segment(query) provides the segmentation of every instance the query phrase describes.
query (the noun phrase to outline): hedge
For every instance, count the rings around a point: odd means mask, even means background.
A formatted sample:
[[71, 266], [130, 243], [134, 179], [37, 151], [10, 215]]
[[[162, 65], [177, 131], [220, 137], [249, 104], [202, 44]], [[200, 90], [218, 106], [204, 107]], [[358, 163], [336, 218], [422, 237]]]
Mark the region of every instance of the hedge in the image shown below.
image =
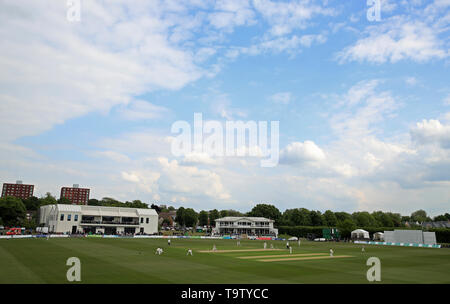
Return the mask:
[[301, 237], [307, 237], [307, 234], [315, 234], [319, 237], [323, 236], [322, 235], [322, 229], [324, 228], [328, 228], [330, 227], [320, 226], [279, 226], [278, 229], [279, 234], [287, 234], [292, 236]]
[[431, 228], [426, 231], [435, 232], [436, 236], [437, 243], [450, 243], [450, 228]]
[[[279, 234], [285, 234], [298, 237], [302, 237], [306, 238], [308, 234], [314, 234], [318, 237], [322, 237], [322, 230], [325, 228], [331, 228], [324, 226], [281, 226], [277, 228], [279, 229]], [[423, 229], [424, 231], [435, 232], [436, 236], [437, 243], [450, 243], [450, 228], [431, 228], [429, 229]], [[396, 229], [407, 230], [422, 230], [421, 227], [363, 227], [359, 229], [362, 229], [368, 231], [371, 237], [377, 232], [392, 231]], [[341, 237], [346, 237], [345, 235]]]

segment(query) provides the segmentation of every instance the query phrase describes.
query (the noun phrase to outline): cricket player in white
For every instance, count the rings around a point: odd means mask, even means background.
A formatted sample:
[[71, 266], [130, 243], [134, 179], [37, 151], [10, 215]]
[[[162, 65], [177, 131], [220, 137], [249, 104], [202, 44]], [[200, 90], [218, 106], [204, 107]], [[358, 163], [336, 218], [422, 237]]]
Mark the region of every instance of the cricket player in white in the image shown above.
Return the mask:
[[214, 243], [213, 248], [212, 250], [215, 251], [217, 250], [216, 245]]
[[287, 249], [289, 249], [290, 246], [288, 241], [286, 244]]
[[268, 248], [267, 247], [267, 243], [265, 241], [264, 243], [264, 249]]
[[171, 240], [169, 238], [168, 240], [168, 244], [170, 247], [171, 243]]
[[270, 243], [270, 248], [273, 249], [274, 248], [272, 243], [271, 245]]
[[160, 255], [163, 253], [163, 249], [161, 248], [157, 248], [156, 252], [154, 253]]
[[332, 257], [334, 252], [333, 251], [330, 247], [330, 256]]
[[300, 248], [301, 243], [300, 239], [298, 239], [298, 245]]
[[194, 256], [193, 255], [192, 250], [190, 249], [188, 249], [187, 254], [188, 255]]
[[290, 245], [289, 250], [290, 250], [290, 254], [292, 254], [292, 247]]
[[365, 251], [364, 245], [362, 248], [362, 252], [366, 252]]

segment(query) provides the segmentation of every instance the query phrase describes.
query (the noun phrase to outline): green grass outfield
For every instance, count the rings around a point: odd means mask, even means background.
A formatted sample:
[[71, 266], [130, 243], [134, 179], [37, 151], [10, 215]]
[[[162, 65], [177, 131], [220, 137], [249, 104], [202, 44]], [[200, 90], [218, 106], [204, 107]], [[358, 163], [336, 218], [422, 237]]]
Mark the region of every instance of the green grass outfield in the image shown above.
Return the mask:
[[[301, 247], [292, 241], [293, 251], [292, 257], [302, 257], [298, 260], [260, 261], [267, 259], [279, 260], [275, 256], [289, 254], [284, 241], [267, 241], [269, 249], [271, 242], [280, 251], [259, 251], [203, 253], [198, 251], [211, 250], [215, 243], [218, 250], [255, 249], [263, 249], [263, 241], [241, 240], [241, 246], [237, 248], [235, 240], [172, 239], [172, 245], [167, 247], [167, 239], [113, 239], [91, 238], [55, 238], [50, 240], [42, 239], [0, 239], [0, 283], [67, 283], [66, 273], [69, 268], [66, 264], [68, 257], [78, 257], [81, 262], [81, 283], [280, 283], [369, 283], [366, 278], [366, 273], [369, 267], [365, 264], [369, 257], [375, 256], [381, 260], [381, 283], [450, 283], [450, 250], [366, 245], [366, 253], [361, 252], [362, 245], [343, 243], [323, 243], [302, 241]], [[351, 256], [328, 259], [329, 248], [333, 248], [335, 256]], [[165, 253], [161, 256], [155, 255], [156, 247], [162, 247]], [[187, 248], [192, 248], [194, 256], [186, 256]], [[303, 259], [303, 257], [324, 257], [319, 259]], [[271, 256], [266, 258], [250, 258], [265, 255]], [[279, 259], [292, 258], [279, 256]]]

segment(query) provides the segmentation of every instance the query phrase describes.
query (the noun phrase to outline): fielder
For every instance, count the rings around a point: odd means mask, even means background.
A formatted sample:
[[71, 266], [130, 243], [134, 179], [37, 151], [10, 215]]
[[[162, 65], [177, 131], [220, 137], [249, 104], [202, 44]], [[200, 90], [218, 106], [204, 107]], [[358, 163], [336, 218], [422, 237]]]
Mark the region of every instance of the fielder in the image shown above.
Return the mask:
[[330, 256], [332, 257], [334, 252], [330, 247]]
[[365, 251], [364, 245], [362, 248], [362, 252], [366, 252]]
[[215, 244], [214, 243], [212, 251], [216, 251], [217, 249]]
[[194, 256], [193, 255], [192, 250], [190, 249], [188, 249], [187, 254], [188, 255]]
[[171, 244], [171, 240], [169, 238], [168, 240], [168, 246], [172, 245]]
[[289, 249], [290, 246], [288, 241], [286, 244], [286, 248]]
[[267, 247], [267, 243], [265, 241], [264, 243], [264, 249], [268, 248]]
[[290, 253], [291, 255], [292, 253], [292, 247], [289, 247]]
[[156, 252], [154, 253], [160, 255], [163, 253], [163, 249], [161, 248], [157, 248]]

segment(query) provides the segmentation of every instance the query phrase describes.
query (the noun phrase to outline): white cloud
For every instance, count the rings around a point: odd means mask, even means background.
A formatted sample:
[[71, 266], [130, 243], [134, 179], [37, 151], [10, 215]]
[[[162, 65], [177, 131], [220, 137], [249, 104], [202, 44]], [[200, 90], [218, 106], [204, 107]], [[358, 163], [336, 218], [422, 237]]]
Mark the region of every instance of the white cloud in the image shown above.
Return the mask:
[[[419, 123], [407, 133], [401, 133], [392, 138], [386, 138], [382, 130], [376, 127], [391, 117], [398, 105], [391, 93], [380, 89], [381, 81], [363, 81], [351, 88], [348, 92], [337, 98], [339, 107], [334, 108], [329, 120], [337, 138], [325, 147], [327, 158], [317, 169], [323, 176], [333, 171], [341, 175], [347, 185], [352, 185], [353, 181], [360, 185], [365, 197], [357, 201], [362, 209], [370, 210], [389, 207], [376, 199], [381, 195], [375, 195], [376, 191], [384, 193], [383, 197], [395, 197], [403, 195], [411, 197], [412, 193], [425, 196], [427, 192], [431, 195], [442, 194], [443, 187], [450, 183], [450, 176], [446, 168], [450, 168], [450, 127], [435, 120], [425, 120]], [[418, 199], [411, 199], [412, 205], [408, 208], [416, 208], [420, 206]], [[438, 208], [438, 204], [434, 200], [429, 208]]]
[[155, 157], [162, 155], [169, 155], [171, 152], [171, 141], [173, 138], [154, 130], [146, 130], [139, 132], [125, 132], [115, 137], [99, 139], [95, 146], [104, 149], [107, 151], [113, 151], [117, 153], [128, 155], [133, 158], [140, 157], [146, 158]]
[[195, 61], [198, 62], [203, 62], [209, 59], [214, 55], [218, 52], [217, 51], [215, 48], [209, 47], [202, 47], [196, 52], [195, 57]]
[[393, 112], [398, 106], [394, 98], [389, 91], [383, 91], [380, 87], [382, 80], [369, 80], [360, 82], [349, 88], [347, 92], [332, 99], [334, 104], [330, 113], [328, 119], [334, 139], [323, 148], [327, 157], [316, 168], [316, 174], [324, 176], [339, 176], [345, 179], [356, 178], [362, 179], [377, 175], [379, 171], [390, 161], [404, 155], [414, 154], [414, 150], [403, 143], [378, 138], [379, 135], [383, 135], [382, 130], [378, 128], [378, 124], [383, 122], [391, 116]]
[[299, 36], [295, 35], [289, 36], [282, 36], [273, 38], [269, 37], [263, 37], [260, 42], [253, 44], [248, 47], [244, 47], [234, 48], [230, 50], [227, 54], [228, 58], [235, 59], [239, 54], [243, 54], [253, 56], [271, 52], [276, 54], [280, 53], [285, 52], [293, 57], [298, 54], [302, 51], [302, 47], [307, 48], [311, 47], [312, 43], [320, 44], [325, 43], [327, 39], [326, 32], [321, 34], [312, 34]]
[[219, 174], [207, 169], [199, 169], [194, 165], [215, 166], [220, 162], [203, 153], [192, 153], [186, 156], [180, 161], [173, 159], [170, 148], [171, 137], [161, 135], [150, 132], [126, 133], [116, 138], [104, 139], [98, 145], [118, 154], [126, 153], [133, 156], [130, 162], [124, 163], [118, 163], [111, 167], [111, 174], [119, 175], [121, 179], [134, 183], [137, 191], [159, 196], [160, 199], [180, 201], [182, 197], [194, 199], [198, 202], [213, 198], [221, 200], [230, 200], [230, 195], [223, 185]]
[[380, 80], [375, 79], [367, 81], [361, 81], [355, 85], [351, 87], [342, 99], [344, 100], [338, 105], [346, 104], [348, 106], [354, 106], [364, 101], [367, 97], [375, 94], [374, 89], [380, 84]]
[[396, 16], [389, 19], [384, 23], [374, 26], [369, 26], [364, 33], [366, 37], [359, 40], [354, 44], [346, 48], [337, 54], [337, 58], [341, 63], [351, 61], [356, 61], [360, 62], [367, 61], [373, 63], [382, 63], [389, 62], [394, 63], [399, 61], [408, 59], [418, 62], [426, 62], [432, 59], [441, 59], [446, 58], [449, 54], [439, 37], [439, 35], [442, 31], [423, 21], [417, 20], [409, 20], [403, 17]]
[[380, 5], [381, 11], [385, 13], [390, 13], [394, 11], [397, 7], [397, 3], [395, 1], [391, 0], [381, 0]]
[[155, 105], [149, 102], [142, 100], [136, 100], [124, 106], [118, 110], [121, 115], [126, 119], [131, 120], [150, 120], [157, 119], [162, 117], [170, 111], [167, 108], [160, 106]]
[[435, 143], [440, 145], [444, 148], [450, 149], [450, 125], [442, 125], [439, 120], [429, 119], [431, 120], [423, 120], [422, 122], [418, 122], [415, 127], [411, 129], [411, 136], [414, 141], [420, 144], [431, 144]]
[[127, 155], [114, 151], [98, 151], [92, 154], [95, 156], [97, 156], [107, 158], [116, 162], [129, 162], [130, 160], [130, 159]]
[[389, 91], [385, 91], [375, 90], [380, 83], [380, 80], [372, 80], [368, 81], [362, 81], [350, 88], [348, 92], [341, 97], [341, 101], [336, 104], [340, 107], [338, 112], [334, 107], [334, 112], [330, 118], [332, 130], [341, 136], [356, 138], [363, 136], [367, 136], [374, 133], [373, 126], [384, 119], [386, 115], [391, 114], [398, 106], [394, 98]]
[[255, 15], [253, 10], [250, 6], [248, 0], [217, 0], [215, 7], [215, 11], [209, 15], [209, 20], [211, 24], [215, 27], [219, 29], [224, 29], [228, 31], [232, 31], [235, 26], [250, 25], [255, 23]]
[[[160, 89], [177, 90], [203, 76], [205, 71], [195, 64], [192, 50], [169, 41], [170, 29], [176, 22], [167, 11], [181, 11], [175, 6], [164, 6], [163, 10], [152, 2], [131, 1], [124, 3], [109, 3], [107, 9], [97, 2], [89, 1], [82, 3], [82, 20], [78, 23], [71, 23], [66, 20], [67, 3], [55, 1], [32, 1], [5, 1], [2, 5], [2, 25], [0, 34], [4, 46], [0, 49], [0, 80], [1, 84], [0, 107], [0, 125], [3, 131], [1, 137], [5, 140], [11, 140], [22, 136], [38, 134], [69, 119], [83, 115], [93, 111], [107, 111], [115, 105], [127, 105], [135, 96]], [[153, 113], [162, 108], [147, 106], [147, 110]]]
[[159, 182], [159, 188], [161, 192], [169, 193], [175, 196], [184, 196], [188, 195], [191, 197], [203, 196], [218, 199], [229, 199], [230, 195], [223, 186], [219, 175], [209, 170], [203, 169], [199, 169], [193, 166], [180, 166], [176, 160], [168, 161], [170, 160], [164, 157], [160, 157], [158, 161], [161, 167], [162, 173]]
[[[159, 197], [159, 180], [161, 177], [161, 173], [151, 169], [145, 169], [141, 167], [134, 170], [128, 172], [123, 170], [120, 174], [122, 179], [133, 184], [133, 191], [138, 192], [136, 191], [142, 192], [146, 194], [152, 194], [153, 197]], [[130, 185], [127, 186], [130, 187]]]
[[297, 0], [289, 2], [277, 2], [269, 0], [253, 0], [253, 4], [256, 10], [268, 21], [271, 26], [269, 33], [273, 36], [281, 36], [286, 35], [297, 29], [303, 29], [307, 27], [309, 21], [316, 16], [331, 16], [337, 14], [334, 10], [314, 3], [310, 1], [303, 1]]
[[269, 98], [272, 102], [280, 104], [289, 104], [292, 98], [292, 93], [290, 92], [280, 92], [270, 96]]
[[215, 90], [213, 90], [209, 93], [205, 94], [202, 98], [205, 102], [211, 103], [211, 109], [214, 114], [218, 115], [222, 118], [229, 120], [233, 120], [237, 117], [243, 118], [247, 116], [247, 112], [242, 109], [231, 106], [231, 101], [229, 95]]
[[[93, 157], [93, 162], [57, 161], [10, 142], [22, 136], [38, 134], [70, 119], [95, 111], [106, 113], [112, 109], [124, 118], [135, 120], [153, 120], [172, 113], [169, 109], [140, 99], [158, 90], [178, 90], [204, 76], [213, 77], [221, 70], [221, 63], [205, 67], [223, 51], [230, 60], [242, 54], [254, 55], [285, 52], [294, 56], [306, 48], [328, 41], [328, 31], [302, 33], [307, 27], [314, 26], [315, 19], [335, 15], [336, 11], [325, 7], [327, 1], [272, 1], [266, 0], [242, 1], [129, 1], [119, 4], [82, 1], [82, 23], [70, 23], [65, 20], [66, 2], [48, 1], [41, 3], [9, 0], [2, 2], [0, 36], [3, 45], [0, 51], [0, 125], [2, 131], [0, 176], [14, 181], [18, 175], [37, 183], [44, 193], [48, 190], [58, 193], [55, 177], [61, 185], [76, 182], [92, 186], [94, 197], [111, 196], [128, 200], [133, 197], [145, 200], [171, 201], [204, 208], [213, 202], [223, 210], [235, 202], [240, 209], [250, 207], [254, 202], [269, 201], [282, 208], [291, 202], [300, 203], [312, 209], [323, 208], [337, 210], [373, 209], [405, 210], [415, 208], [439, 209], [442, 197], [449, 197], [450, 157], [448, 132], [450, 117], [420, 121], [410, 132], [389, 137], [381, 128], [399, 106], [396, 96], [382, 88], [382, 80], [371, 80], [358, 83], [336, 99], [328, 114], [331, 132], [325, 136], [332, 140], [320, 146], [313, 141], [291, 142], [281, 152], [281, 162], [293, 166], [278, 166], [270, 171], [260, 168], [258, 159], [246, 158], [216, 159], [202, 153], [194, 153], [173, 161], [170, 149], [170, 137], [165, 132], [152, 130], [126, 133], [96, 141], [93, 146], [98, 151], [86, 154]], [[444, 37], [450, 18], [435, 18], [434, 14], [445, 11], [448, 1], [439, 0], [428, 6], [423, 18], [394, 17], [367, 28], [360, 40], [341, 53], [341, 61], [396, 62], [408, 59], [419, 62], [448, 57], [448, 48]], [[220, 117], [231, 120], [251, 114], [237, 107], [239, 100], [220, 92], [203, 95], [203, 101]], [[269, 30], [263, 36], [255, 36], [248, 47], [225, 47], [221, 45], [238, 26], [254, 26], [258, 13], [269, 25]], [[291, 92], [281, 92], [272, 96], [273, 101], [287, 104], [293, 100]], [[394, 12], [399, 4], [385, 0], [382, 12]], [[413, 86], [418, 79], [408, 78], [405, 82]], [[334, 25], [330, 31], [338, 31], [343, 24]], [[202, 7], [194, 15], [191, 7]]]
[[140, 180], [138, 176], [134, 173], [132, 173], [122, 172], [121, 175], [124, 180], [131, 182], [138, 183]]
[[412, 76], [411, 77], [407, 77], [405, 80], [406, 84], [410, 85], [411, 86], [415, 86], [419, 82], [417, 78]]
[[199, 153], [193, 152], [185, 155], [181, 163], [183, 165], [206, 164], [204, 165], [214, 165], [218, 164], [218, 160], [212, 158], [209, 154], [205, 153]]
[[283, 149], [280, 153], [280, 163], [285, 164], [291, 164], [307, 162], [313, 161], [321, 161], [326, 158], [325, 154], [321, 148], [317, 146], [314, 142], [310, 141], [306, 141], [304, 142], [295, 142], [291, 143]]

